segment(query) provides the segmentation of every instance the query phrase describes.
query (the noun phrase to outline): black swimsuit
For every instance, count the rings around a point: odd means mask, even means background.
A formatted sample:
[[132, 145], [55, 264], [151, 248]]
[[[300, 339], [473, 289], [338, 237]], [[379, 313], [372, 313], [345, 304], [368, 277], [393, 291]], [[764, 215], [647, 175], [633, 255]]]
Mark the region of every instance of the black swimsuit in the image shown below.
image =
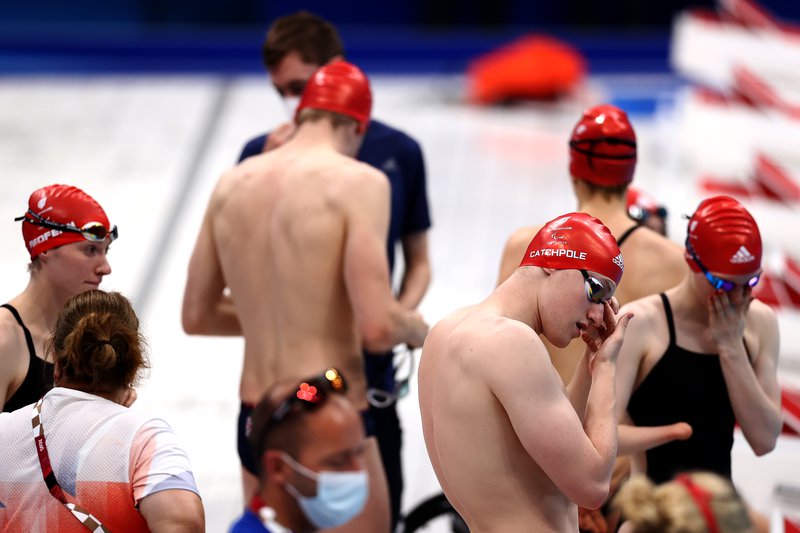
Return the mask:
[[655, 426], [671, 424], [683, 421], [689, 423], [694, 431], [687, 441], [674, 441], [647, 451], [647, 476], [657, 484], [672, 479], [675, 474], [685, 471], [700, 470], [712, 471], [727, 478], [731, 478], [731, 452], [735, 419], [718, 354], [701, 354], [684, 349], [676, 345], [673, 315], [667, 298], [662, 292], [661, 296], [669, 330], [669, 345], [661, 358], [630, 397], [628, 412], [636, 426]]
[[17, 391], [8, 399], [3, 407], [3, 412], [10, 412], [35, 402], [52, 386], [54, 365], [46, 362], [37, 356], [35, 350], [31, 333], [23, 322], [17, 310], [9, 304], [1, 305], [10, 311], [24, 332], [29, 353], [29, 367], [25, 378]]
[[642, 226], [641, 224], [637, 224], [629, 228], [617, 239], [617, 243], [618, 247], [621, 247], [624, 241], [636, 230]]

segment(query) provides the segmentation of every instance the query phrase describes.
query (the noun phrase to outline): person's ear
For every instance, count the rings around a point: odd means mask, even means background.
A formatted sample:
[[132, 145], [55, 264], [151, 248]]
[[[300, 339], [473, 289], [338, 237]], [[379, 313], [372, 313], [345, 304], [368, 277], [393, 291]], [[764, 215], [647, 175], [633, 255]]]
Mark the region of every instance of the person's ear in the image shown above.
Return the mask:
[[283, 458], [283, 452], [279, 450], [274, 450], [270, 449], [265, 451], [261, 459], [263, 471], [267, 480], [273, 480], [276, 484], [281, 485], [287, 482], [292, 472], [291, 468]]
[[339, 54], [332, 57], [328, 62], [329, 63], [331, 63], [337, 61], [343, 60], [345, 59], [343, 55]]

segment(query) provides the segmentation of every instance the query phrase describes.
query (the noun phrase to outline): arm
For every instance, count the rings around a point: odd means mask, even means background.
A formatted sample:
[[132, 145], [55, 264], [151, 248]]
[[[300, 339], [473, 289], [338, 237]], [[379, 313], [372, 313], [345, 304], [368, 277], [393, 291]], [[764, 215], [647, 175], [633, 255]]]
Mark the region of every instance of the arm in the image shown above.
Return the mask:
[[709, 303], [710, 327], [719, 349], [720, 361], [733, 410], [744, 435], [754, 452], [760, 456], [774, 449], [782, 424], [780, 389], [777, 378], [777, 366], [779, 343], [777, 320], [773, 311], [757, 301], [750, 311], [759, 338], [758, 351], [752, 362], [748, 358], [742, 340], [751, 297], [747, 295], [741, 303], [734, 303], [725, 292], [712, 297]]
[[133, 499], [152, 533], [170, 532], [189, 533], [204, 531], [205, 526], [203, 505], [197, 491], [188, 456], [168, 424], [160, 419], [151, 419], [141, 426], [134, 437], [130, 451], [129, 473]]
[[530, 242], [534, 235], [539, 231], [540, 227], [528, 227], [517, 230], [508, 238], [503, 251], [497, 282], [498, 286], [508, 278], [519, 266]]
[[[591, 339], [592, 335], [582, 336], [586, 348], [578, 363], [567, 387], [568, 396], [580, 419], [584, 419], [587, 400], [592, 381], [591, 380], [591, 371], [590, 362], [594, 355], [592, 350], [596, 343]], [[615, 297], [610, 300], [611, 310], [616, 314], [619, 310], [619, 305]], [[608, 318], [613, 320], [613, 316], [604, 314], [604, 319]], [[597, 334], [596, 329], [592, 333]]]
[[521, 443], [531, 457], [562, 492], [572, 501], [583, 507], [598, 508], [607, 496], [613, 463], [616, 455], [616, 418], [614, 414], [614, 361], [628, 318], [624, 317], [599, 350], [591, 363], [592, 384], [588, 394], [585, 422], [581, 422], [551, 364], [546, 350], [531, 330], [523, 331], [524, 326], [510, 326], [501, 334], [492, 335], [492, 352], [502, 354], [502, 361], [492, 357], [492, 364], [487, 364], [485, 370], [490, 387], [504, 408]]
[[[19, 344], [17, 332], [22, 333], [16, 322], [7, 322], [3, 319], [0, 323], [0, 406], [4, 406], [12, 395], [11, 390], [20, 385], [24, 377], [19, 375], [21, 371], [22, 356], [27, 357], [27, 349]], [[5, 309], [0, 312], [8, 314], [10, 319], [11, 315]]]
[[241, 335], [242, 331], [231, 297], [224, 292], [226, 285], [220, 264], [212, 227], [216, 198], [220, 186], [211, 197], [190, 261], [182, 308], [182, 323], [184, 331], [190, 334], [213, 335]]
[[398, 300], [402, 306], [408, 309], [416, 309], [422, 299], [429, 285], [431, 277], [431, 271], [428, 250], [428, 240], [426, 231], [421, 231], [402, 236], [402, 245], [405, 263], [405, 267]]
[[140, 511], [152, 533], [184, 533], [205, 532], [204, 510], [200, 497], [195, 493], [187, 490], [177, 489], [158, 491], [145, 497], [140, 502], [139, 507]]
[[389, 181], [375, 170], [364, 165], [361, 171], [364, 175], [353, 183], [342, 196], [347, 228], [344, 246], [344, 278], [354, 315], [356, 325], [365, 348], [370, 351], [379, 352], [387, 351], [397, 344], [405, 342], [414, 347], [421, 346], [428, 329], [418, 313], [404, 309], [393, 297], [389, 280], [388, 263], [384, 246], [388, 230], [389, 202]]
[[[623, 311], [634, 311], [638, 318], [628, 329], [618, 356], [616, 380], [616, 406], [618, 420], [626, 419], [626, 412], [631, 395], [634, 389], [642, 361], [651, 349], [649, 341], [653, 339], [653, 332], [656, 328], [653, 307], [645, 307], [638, 302], [623, 307]], [[677, 439], [682, 440], [688, 439], [692, 432], [691, 427], [683, 421], [672, 425], [648, 427], [640, 427], [622, 423], [618, 429], [619, 446], [618, 455], [624, 455], [644, 451]]]

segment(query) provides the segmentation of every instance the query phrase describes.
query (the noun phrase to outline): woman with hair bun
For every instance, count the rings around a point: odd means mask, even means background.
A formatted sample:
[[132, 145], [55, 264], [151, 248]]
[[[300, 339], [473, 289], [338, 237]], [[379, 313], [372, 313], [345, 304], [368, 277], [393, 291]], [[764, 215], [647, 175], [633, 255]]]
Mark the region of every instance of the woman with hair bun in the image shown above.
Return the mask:
[[755, 531], [749, 519], [747, 510], [730, 481], [718, 475], [708, 472], [697, 472], [690, 474], [681, 474], [673, 480], [657, 486], [643, 476], [636, 476], [622, 486], [612, 503], [621, 513], [626, 522], [620, 529], [620, 533], [751, 533]]
[[170, 427], [162, 420], [147, 417], [123, 406], [129, 390], [136, 385], [148, 361], [138, 319], [128, 300], [119, 293], [92, 290], [77, 295], [68, 300], [59, 314], [48, 345], [47, 356], [54, 364], [55, 387], [34, 404], [0, 416], [0, 507], [0, 528], [4, 531], [51, 531], [68, 532], [107, 531], [198, 532], [204, 530], [204, 511], [187, 456]]

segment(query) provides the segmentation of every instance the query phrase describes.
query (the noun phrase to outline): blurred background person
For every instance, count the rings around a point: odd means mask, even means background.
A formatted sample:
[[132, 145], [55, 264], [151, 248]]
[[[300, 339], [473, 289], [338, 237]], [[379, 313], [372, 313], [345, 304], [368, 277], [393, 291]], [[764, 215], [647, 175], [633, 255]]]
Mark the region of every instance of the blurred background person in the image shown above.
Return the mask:
[[365, 437], [360, 415], [344, 395], [347, 387], [344, 376], [336, 369], [330, 368], [319, 375], [300, 380], [287, 379], [272, 385], [253, 412], [253, 424], [250, 438], [259, 466], [258, 490], [249, 503], [243, 515], [232, 527], [231, 533], [270, 532], [312, 533], [321, 529], [343, 525], [359, 514], [367, 501], [369, 484], [364, 461]]
[[70, 298], [59, 314], [50, 341], [48, 356], [54, 363], [55, 386], [35, 404], [0, 416], [0, 492], [3, 504], [1, 525], [11, 531], [50, 531], [75, 532], [93, 530], [99, 521], [111, 531], [204, 532], [204, 511], [188, 459], [172, 430], [163, 420], [146, 417], [121, 405], [148, 364], [138, 319], [128, 300], [119, 293], [90, 290]]
[[[419, 143], [407, 134], [375, 119], [371, 119], [356, 158], [382, 171], [388, 178], [391, 189], [391, 208], [386, 248], [390, 272], [394, 273], [397, 244], [402, 247], [403, 265], [397, 297], [399, 303], [409, 309], [417, 309], [432, 279], [428, 249], [428, 231], [431, 226], [427, 194], [425, 164]], [[262, 48], [262, 59], [272, 83], [285, 105], [289, 120], [268, 134], [260, 135], [248, 141], [241, 154], [240, 161], [283, 144], [295, 131], [294, 116], [303, 90], [309, 78], [320, 66], [344, 57], [344, 47], [336, 28], [329, 22], [311, 13], [301, 11], [276, 19], [270, 27]], [[374, 353], [365, 350], [365, 369], [371, 401], [369, 407], [389, 487], [393, 528], [399, 519], [403, 481], [401, 457], [402, 432], [397, 412], [395, 370], [392, 352]]]
[[626, 203], [629, 217], [659, 234], [667, 236], [667, 219], [668, 213], [666, 207], [659, 204], [653, 196], [638, 188], [628, 187], [626, 198]]
[[619, 530], [620, 533], [755, 533], [744, 504], [730, 480], [710, 472], [681, 473], [674, 479], [657, 485], [643, 476], [634, 476], [621, 487], [612, 502], [613, 506], [619, 510], [626, 521]]

